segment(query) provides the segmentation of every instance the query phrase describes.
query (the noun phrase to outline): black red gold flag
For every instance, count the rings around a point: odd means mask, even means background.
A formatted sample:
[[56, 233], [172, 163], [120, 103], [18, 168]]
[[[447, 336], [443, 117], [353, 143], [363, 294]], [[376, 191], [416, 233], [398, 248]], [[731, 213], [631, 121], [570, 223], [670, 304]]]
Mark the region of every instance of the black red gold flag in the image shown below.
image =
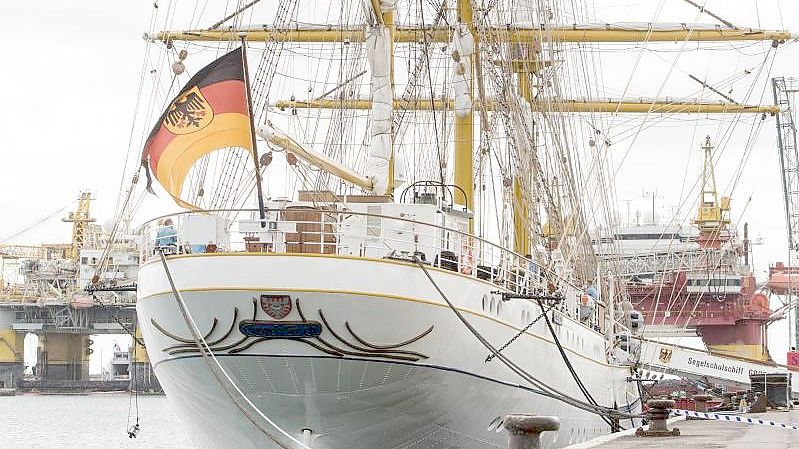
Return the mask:
[[248, 104], [242, 55], [242, 49], [238, 48], [217, 59], [194, 75], [166, 109], [150, 134], [145, 144], [142, 155], [142, 164], [146, 167], [149, 162], [149, 169], [164, 188], [181, 206], [192, 209], [198, 209], [181, 198], [184, 181], [192, 166], [203, 156], [217, 150], [230, 147], [238, 147], [252, 151], [251, 118]]

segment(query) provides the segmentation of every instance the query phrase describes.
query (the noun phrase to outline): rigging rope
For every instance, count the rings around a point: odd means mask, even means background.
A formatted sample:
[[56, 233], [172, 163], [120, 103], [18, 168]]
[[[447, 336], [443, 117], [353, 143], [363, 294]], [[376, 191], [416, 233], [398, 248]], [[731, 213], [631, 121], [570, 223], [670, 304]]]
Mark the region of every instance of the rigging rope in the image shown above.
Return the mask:
[[71, 200], [71, 202], [50, 213], [30, 224], [6, 237], [0, 239], [0, 243], [4, 243], [17, 237], [18, 237], [26, 232], [31, 230], [46, 222], [48, 220], [59, 214], [76, 202]]
[[[126, 424], [128, 437], [131, 438], [136, 438], [141, 428], [140, 427], [138, 395], [139, 365], [136, 361], [137, 347], [138, 346], [136, 337], [134, 335], [133, 354], [133, 359], [134, 361], [130, 375], [132, 380], [130, 389], [127, 422]], [[135, 424], [131, 427], [131, 409], [133, 405], [135, 413]]]
[[538, 393], [580, 409], [605, 417], [620, 418], [637, 418], [643, 416], [639, 414], [633, 414], [594, 404], [586, 403], [565, 394], [539, 380], [502, 354], [475, 329], [454, 305], [435, 281], [421, 260], [415, 257], [415, 262], [421, 269], [429, 281], [458, 319], [481, 344], [512, 371], [541, 390]]
[[[101, 274], [105, 271], [114, 245], [116, 242], [116, 237], [122, 223], [124, 223], [124, 217], [127, 212], [130, 201], [139, 178], [138, 170], [133, 177], [126, 196], [121, 206], [117, 208], [118, 214], [113, 222], [112, 228], [108, 236], [107, 241], [100, 258], [99, 262], [95, 268], [93, 276], [91, 280], [92, 284], [98, 284]], [[141, 165], [138, 169], [141, 170]]]
[[228, 20], [237, 16], [246, 10], [253, 6], [261, 0], [253, 0], [241, 7], [232, 13], [226, 16], [222, 19], [212, 25], [208, 30], [214, 30], [218, 28]]
[[[544, 311], [544, 305], [540, 299], [535, 299], [541, 309], [545, 322], [550, 333], [567, 368], [581, 391], [589, 402], [591, 405], [598, 406], [597, 402], [593, 397], [584, 384], [571, 363], [550, 321], [548, 316]], [[610, 420], [608, 416], [602, 416], [602, 418], [609, 426], [614, 427], [614, 423]]]

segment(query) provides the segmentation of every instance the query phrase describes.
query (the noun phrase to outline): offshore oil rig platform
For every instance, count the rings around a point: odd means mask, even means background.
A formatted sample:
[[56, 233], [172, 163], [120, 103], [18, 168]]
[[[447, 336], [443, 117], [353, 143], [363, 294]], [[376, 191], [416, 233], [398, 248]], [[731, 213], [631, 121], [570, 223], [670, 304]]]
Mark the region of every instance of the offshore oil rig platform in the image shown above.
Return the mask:
[[718, 195], [712, 158], [713, 146], [708, 136], [702, 147], [704, 157], [698, 206], [691, 228], [655, 224], [617, 229], [610, 235], [602, 235], [597, 245], [601, 257], [617, 266], [633, 308], [643, 314], [645, 336], [650, 338], [700, 336], [709, 352], [716, 355], [735, 357], [768, 364], [774, 362], [768, 350], [767, 328], [770, 323], [785, 318], [786, 307], [771, 310], [769, 297], [785, 295], [786, 289], [775, 289], [772, 285], [758, 286], [751, 265], [751, 250], [752, 244], [746, 223], [741, 239], [730, 223], [731, 198]]
[[[25, 390], [116, 390], [125, 389], [150, 390], [159, 388], [144, 348], [136, 343], [135, 282], [139, 260], [135, 239], [131, 237], [116, 237], [109, 243], [109, 237], [90, 214], [91, 194], [83, 191], [79, 197], [76, 208], [61, 220], [72, 225], [71, 243], [31, 245], [0, 245], [0, 388], [17, 388]], [[134, 343], [129, 349], [115, 348], [109, 372], [100, 379], [91, 379], [89, 373], [89, 359], [94, 350], [91, 335], [130, 334]], [[26, 367], [25, 347], [25, 338], [31, 333], [38, 338], [34, 365]]]

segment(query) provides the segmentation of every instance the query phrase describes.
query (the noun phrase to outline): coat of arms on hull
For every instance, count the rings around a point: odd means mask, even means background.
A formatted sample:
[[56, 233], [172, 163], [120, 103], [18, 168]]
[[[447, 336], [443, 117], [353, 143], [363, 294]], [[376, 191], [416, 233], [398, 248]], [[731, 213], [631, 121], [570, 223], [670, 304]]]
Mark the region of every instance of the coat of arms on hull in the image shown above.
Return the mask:
[[660, 351], [659, 355], [659, 359], [662, 363], [667, 364], [670, 362], [672, 355], [673, 351], [670, 349], [665, 348], [661, 348]]
[[[220, 319], [214, 317], [210, 329], [202, 336], [213, 353], [235, 354], [246, 350], [260, 343], [274, 342], [280, 340], [291, 340], [304, 343], [326, 354], [338, 357], [353, 356], [369, 358], [401, 360], [413, 362], [429, 358], [425, 354], [403, 348], [424, 338], [434, 330], [433, 326], [406, 340], [391, 344], [374, 343], [357, 334], [349, 322], [344, 322], [343, 329], [335, 330], [321, 309], [316, 310], [320, 321], [308, 320], [301, 306], [299, 297], [293, 300], [287, 295], [264, 295], [252, 298], [252, 313], [250, 318], [239, 317], [239, 307], [233, 307], [233, 316], [227, 331], [214, 339]], [[162, 334], [179, 343], [161, 350], [169, 355], [200, 353], [200, 350], [193, 338], [181, 337], [170, 332], [158, 323], [155, 319], [151, 318], [151, 323]], [[298, 321], [268, 321], [258, 319], [258, 304], [271, 318], [278, 320], [287, 316], [295, 309]], [[241, 336], [235, 338], [234, 329], [238, 326]]]
[[260, 296], [260, 304], [262, 309], [271, 317], [278, 320], [286, 317], [292, 311], [292, 303], [291, 298], [287, 295], [272, 295], [264, 294]]

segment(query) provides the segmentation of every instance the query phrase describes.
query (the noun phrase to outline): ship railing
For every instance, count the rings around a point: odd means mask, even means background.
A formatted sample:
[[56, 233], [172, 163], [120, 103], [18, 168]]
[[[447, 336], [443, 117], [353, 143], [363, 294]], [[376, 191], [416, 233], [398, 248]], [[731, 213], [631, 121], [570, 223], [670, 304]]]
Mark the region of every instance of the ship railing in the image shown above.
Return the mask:
[[622, 323], [611, 318], [607, 324], [610, 337], [610, 344], [606, 346], [606, 355], [607, 359], [622, 364], [632, 364], [640, 359], [640, 343], [635, 339], [636, 333]]
[[[228, 253], [247, 252], [319, 254], [386, 259], [410, 262], [419, 261], [426, 265], [492, 283], [512, 294], [527, 295], [546, 295], [557, 294], [563, 297], [559, 309], [576, 318], [580, 303], [580, 290], [545, 266], [488, 240], [459, 229], [414, 220], [410, 218], [324, 208], [287, 207], [279, 209], [269, 209], [265, 220], [261, 221], [256, 210], [218, 210], [199, 212], [184, 212], [160, 217], [143, 224], [139, 231], [142, 261], [152, 260], [162, 250], [168, 255], [208, 253]], [[222, 212], [235, 218], [221, 218]]]

